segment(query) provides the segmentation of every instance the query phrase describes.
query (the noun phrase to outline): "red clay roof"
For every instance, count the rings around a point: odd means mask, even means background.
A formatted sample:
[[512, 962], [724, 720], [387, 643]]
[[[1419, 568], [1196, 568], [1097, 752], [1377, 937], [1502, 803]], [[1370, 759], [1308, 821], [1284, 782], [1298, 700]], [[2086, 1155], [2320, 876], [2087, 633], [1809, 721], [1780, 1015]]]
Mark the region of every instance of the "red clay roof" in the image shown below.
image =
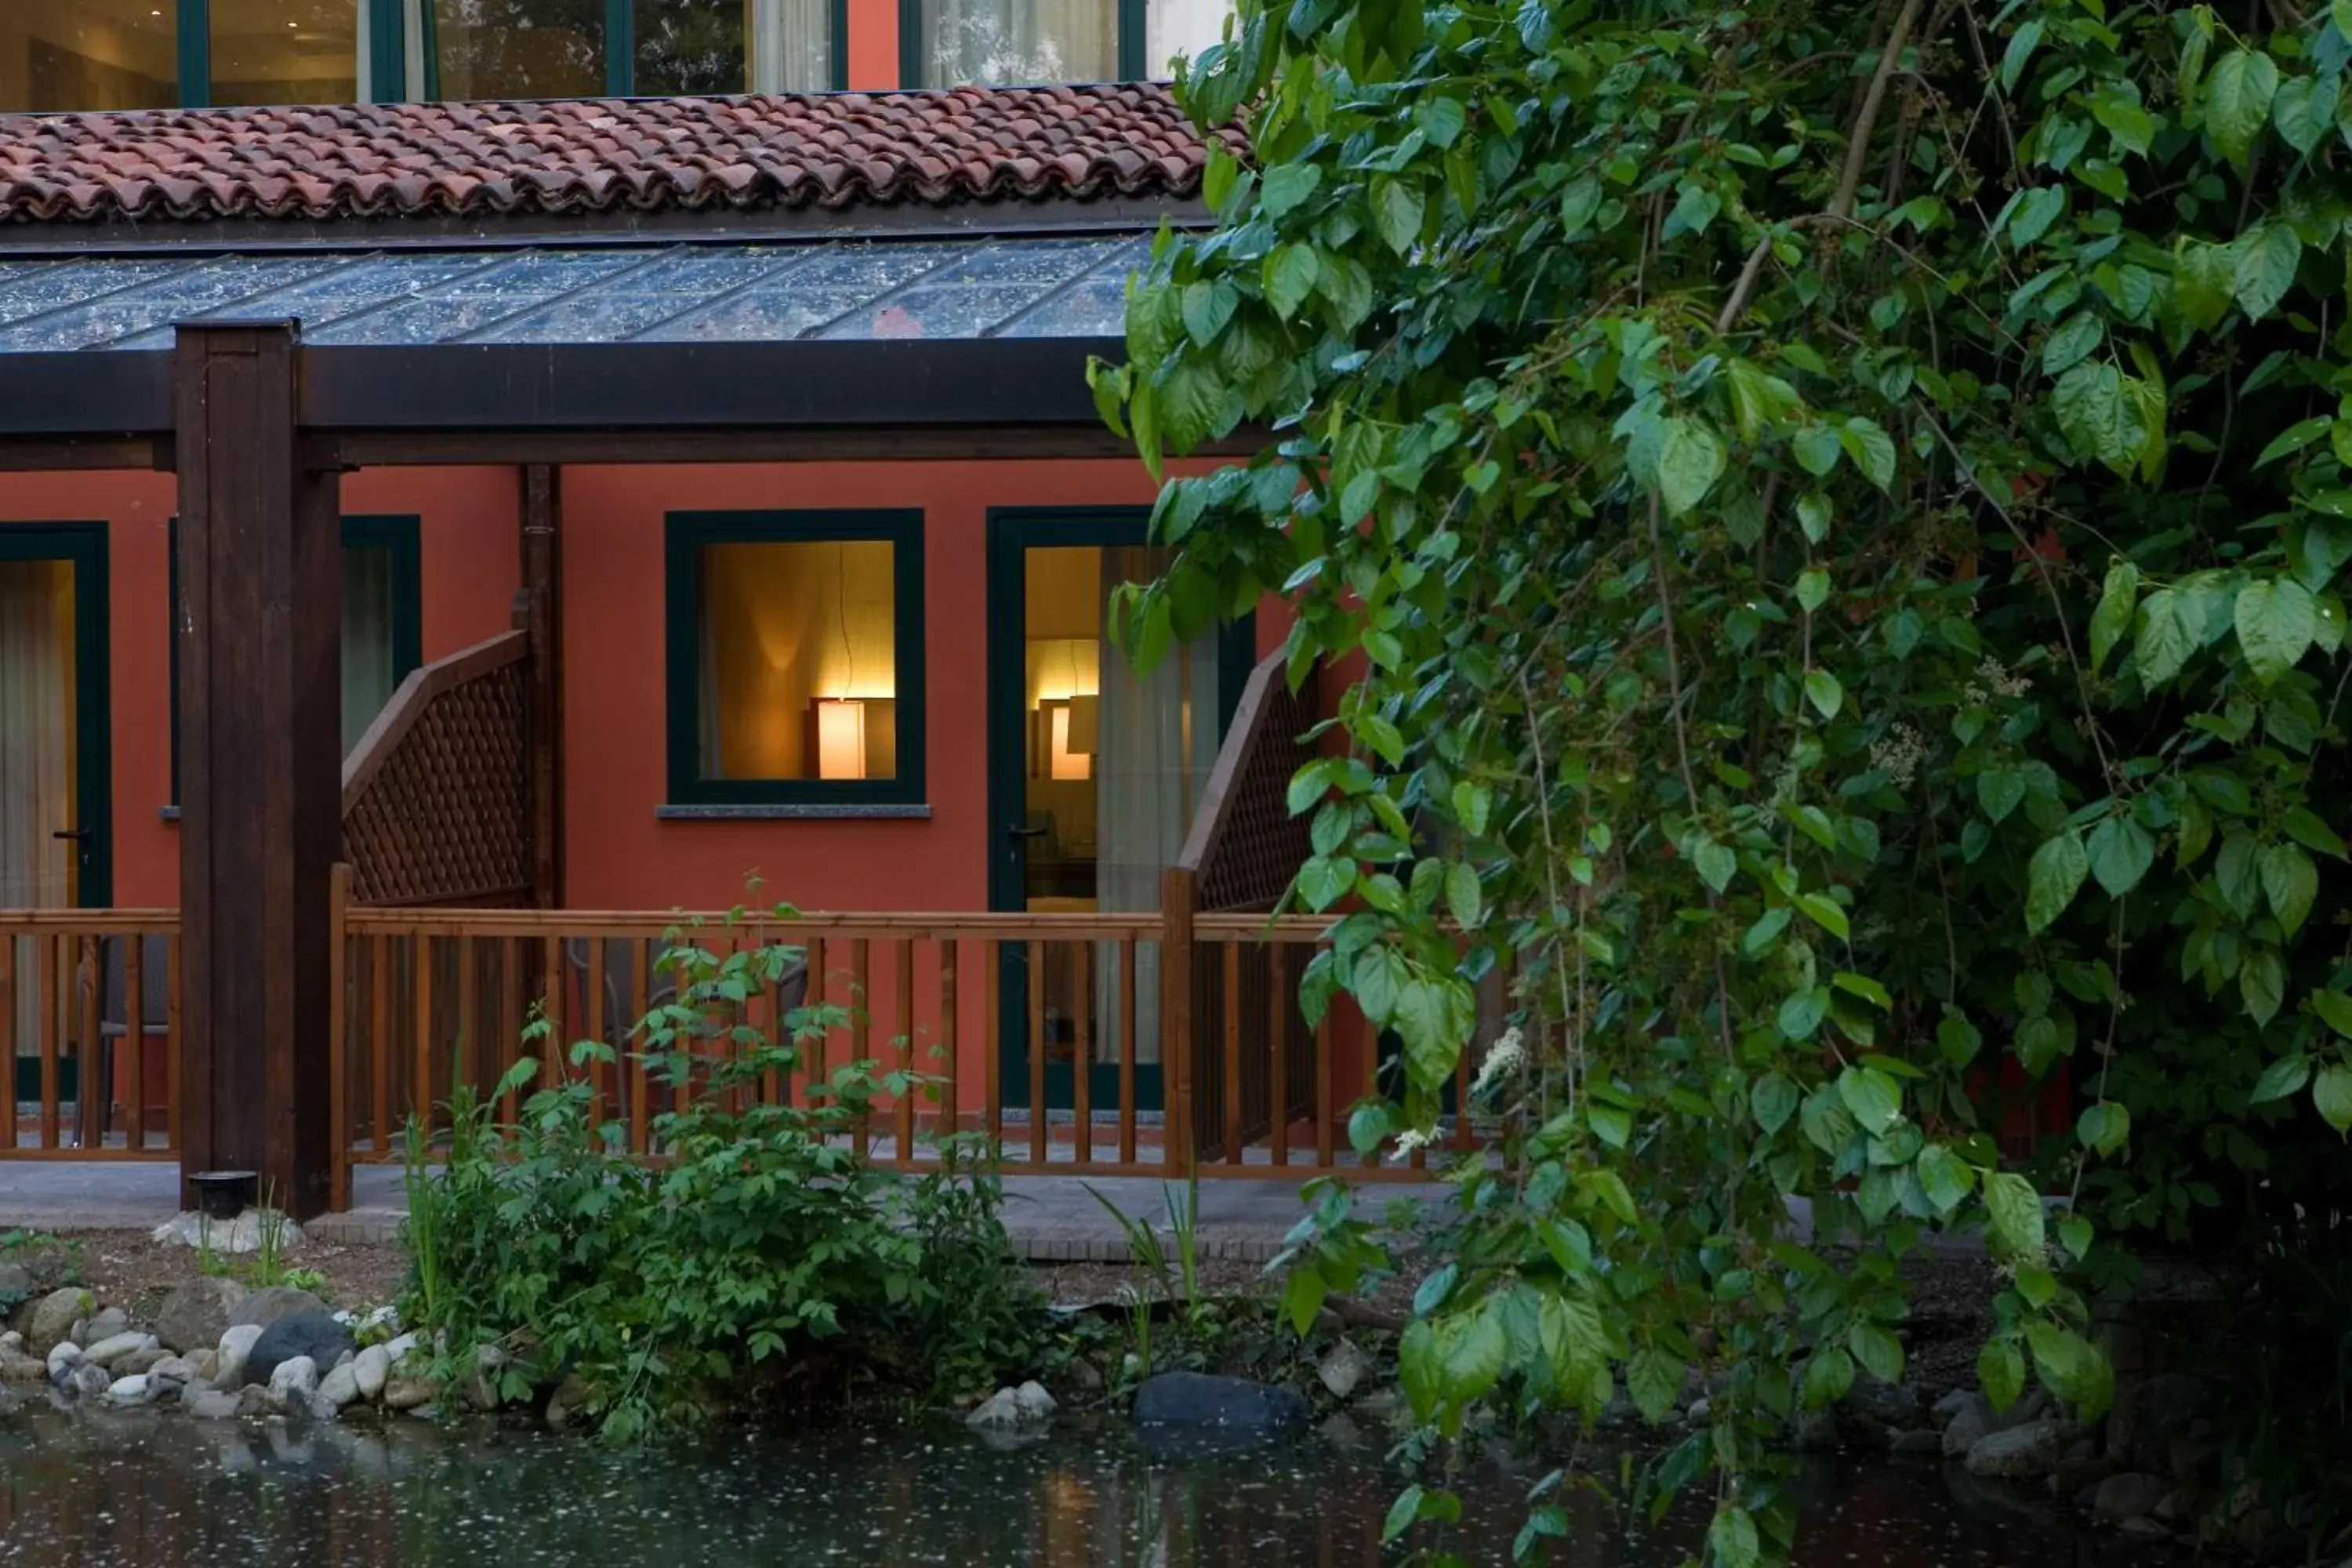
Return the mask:
[[1003, 199], [1189, 198], [1198, 191], [1206, 148], [1163, 86], [1081, 85], [1041, 88], [684, 99], [399, 104], [0, 117], [0, 224], [227, 218], [315, 221], [345, 218], [944, 205]]

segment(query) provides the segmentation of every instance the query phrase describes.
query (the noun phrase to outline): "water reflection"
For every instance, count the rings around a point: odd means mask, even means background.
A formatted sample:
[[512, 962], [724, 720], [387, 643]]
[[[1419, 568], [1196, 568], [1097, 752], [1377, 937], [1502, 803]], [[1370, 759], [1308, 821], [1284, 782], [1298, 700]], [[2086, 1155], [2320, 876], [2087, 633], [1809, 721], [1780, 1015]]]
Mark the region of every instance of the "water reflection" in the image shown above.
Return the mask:
[[[371, 1568], [481, 1564], [940, 1564], [1017, 1568], [1371, 1568], [1383, 1561], [1378, 1533], [1396, 1484], [1371, 1453], [1314, 1441], [1252, 1453], [1147, 1455], [1114, 1426], [1020, 1448], [993, 1447], [954, 1430], [877, 1437], [704, 1439], [656, 1452], [617, 1453], [578, 1440], [518, 1431], [213, 1426], [154, 1416], [40, 1415], [0, 1418], [0, 1563], [26, 1568], [320, 1563]], [[1841, 1466], [1807, 1476], [1808, 1524], [1799, 1568], [1898, 1563], [1927, 1568], [2074, 1568], [2157, 1561], [2144, 1549], [2095, 1541], [2052, 1514], [1993, 1491], [1953, 1490], [1937, 1473]], [[1679, 1563], [1694, 1535], [1673, 1522], [1654, 1541], [1619, 1538], [1596, 1500], [1578, 1499], [1575, 1536], [1551, 1560], [1576, 1568], [1645, 1568]], [[1495, 1521], [1455, 1543], [1474, 1563], [1506, 1563], [1528, 1476], [1496, 1465], [1473, 1478], [1469, 1517]]]

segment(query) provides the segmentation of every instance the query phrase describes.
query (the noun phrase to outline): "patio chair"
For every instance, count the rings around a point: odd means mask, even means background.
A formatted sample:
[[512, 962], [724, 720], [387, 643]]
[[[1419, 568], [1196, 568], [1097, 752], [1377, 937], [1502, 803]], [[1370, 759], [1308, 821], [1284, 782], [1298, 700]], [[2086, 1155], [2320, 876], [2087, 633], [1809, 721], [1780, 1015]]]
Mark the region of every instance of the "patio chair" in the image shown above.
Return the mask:
[[[605, 1026], [602, 1039], [625, 1062], [631, 1048], [630, 1036], [640, 1018], [630, 1012], [634, 990], [635, 964], [642, 943], [628, 942], [607, 946], [604, 975]], [[809, 984], [805, 957], [787, 969], [781, 983], [782, 1007], [786, 1014], [804, 1005]], [[567, 941], [564, 949], [572, 990], [585, 986], [590, 971], [590, 942], [596, 939], [576, 938]], [[677, 1000], [675, 980], [661, 977], [647, 989], [646, 1010], [658, 1009]], [[633, 1073], [616, 1069], [612, 1083], [615, 1105], [625, 1116], [629, 1110]]]

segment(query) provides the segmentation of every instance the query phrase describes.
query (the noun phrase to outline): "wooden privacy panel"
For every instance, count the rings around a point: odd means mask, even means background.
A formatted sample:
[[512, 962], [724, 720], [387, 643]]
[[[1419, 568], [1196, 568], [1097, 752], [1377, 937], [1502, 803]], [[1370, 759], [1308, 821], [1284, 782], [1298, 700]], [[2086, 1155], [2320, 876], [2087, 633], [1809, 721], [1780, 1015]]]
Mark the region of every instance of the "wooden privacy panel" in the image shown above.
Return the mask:
[[1202, 912], [1273, 909], [1311, 851], [1308, 819], [1289, 814], [1286, 793], [1293, 775], [1315, 752], [1301, 738], [1314, 722], [1308, 704], [1286, 684], [1279, 652], [1263, 660], [1252, 670], [1178, 863], [1196, 877], [1196, 908]]
[[414, 671], [347, 762], [344, 777], [344, 837], [355, 901], [372, 905], [484, 904], [528, 901], [532, 892], [525, 695], [528, 639], [513, 631]]

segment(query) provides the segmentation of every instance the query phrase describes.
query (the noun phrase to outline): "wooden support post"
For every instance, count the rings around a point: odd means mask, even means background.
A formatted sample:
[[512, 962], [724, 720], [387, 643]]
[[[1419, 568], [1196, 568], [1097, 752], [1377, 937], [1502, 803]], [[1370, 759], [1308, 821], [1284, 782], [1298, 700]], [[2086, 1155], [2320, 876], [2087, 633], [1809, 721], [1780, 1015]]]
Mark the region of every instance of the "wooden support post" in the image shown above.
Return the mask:
[[1161, 948], [1160, 955], [1160, 1001], [1159, 1029], [1165, 1096], [1164, 1159], [1174, 1170], [1189, 1175], [1194, 1169], [1192, 998], [1193, 923], [1197, 894], [1195, 872], [1181, 866], [1169, 868], [1163, 874]]
[[547, 464], [530, 464], [520, 469], [522, 627], [528, 635], [530, 653], [525, 695], [525, 730], [529, 752], [529, 793], [533, 892], [536, 908], [563, 908], [562, 630], [560, 470]]
[[330, 1010], [332, 868], [341, 847], [341, 565], [338, 475], [306, 468], [298, 425], [298, 328], [290, 321], [180, 326], [173, 357], [179, 489], [182, 935], [184, 1043], [183, 1177], [212, 1169], [253, 1169], [277, 1203], [307, 1219], [331, 1200]]

